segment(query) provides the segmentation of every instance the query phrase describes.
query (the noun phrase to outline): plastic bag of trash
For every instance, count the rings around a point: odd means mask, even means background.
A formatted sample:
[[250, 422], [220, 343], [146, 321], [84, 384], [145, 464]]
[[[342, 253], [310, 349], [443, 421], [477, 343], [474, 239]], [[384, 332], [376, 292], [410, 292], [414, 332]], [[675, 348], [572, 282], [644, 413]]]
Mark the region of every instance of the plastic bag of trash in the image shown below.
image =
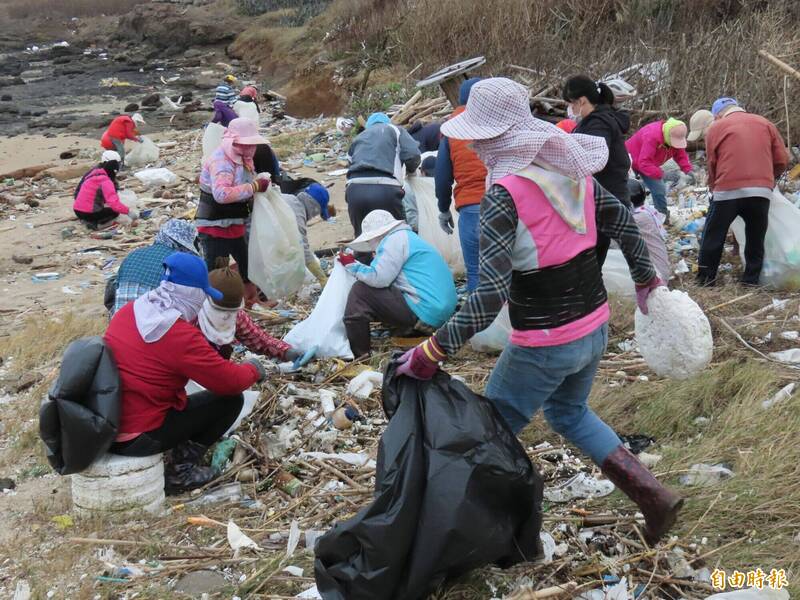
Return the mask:
[[150, 168], [138, 171], [134, 173], [134, 177], [147, 187], [154, 187], [164, 185], [169, 185], [177, 181], [177, 177], [173, 172], [166, 168]]
[[[800, 286], [800, 238], [796, 235], [800, 228], [800, 208], [795, 207], [776, 187], [770, 202], [768, 227], [765, 239], [765, 250], [764, 259], [759, 284], [778, 289], [794, 289]], [[744, 251], [746, 243], [745, 226], [741, 217], [737, 217], [731, 225], [731, 229], [739, 245], [741, 259], [744, 263]]]
[[139, 210], [141, 207], [141, 203], [136, 194], [133, 190], [120, 190], [118, 193], [118, 197], [121, 202], [129, 208], [133, 208]]
[[613, 248], [608, 251], [606, 259], [602, 269], [603, 281], [608, 294], [624, 297], [635, 297], [635, 284], [631, 276], [628, 264], [621, 250], [617, 248]]
[[259, 113], [254, 102], [244, 102], [239, 100], [235, 102], [232, 108], [239, 118], [246, 118], [252, 121], [257, 125], [259, 124]]
[[284, 338], [287, 343], [304, 351], [317, 346], [316, 357], [336, 357], [352, 360], [353, 356], [344, 326], [343, 319], [347, 298], [356, 279], [336, 260], [329, 279], [320, 296], [314, 309], [307, 319], [293, 327]]
[[652, 291], [648, 299], [648, 315], [643, 315], [637, 308], [635, 316], [635, 337], [641, 353], [650, 368], [659, 375], [677, 379], [685, 379], [702, 371], [711, 361], [713, 349], [713, 340], [709, 322], [702, 310], [685, 292], [660, 287]]
[[491, 563], [504, 567], [543, 556], [540, 535], [543, 482], [524, 450], [490, 402], [444, 372], [439, 372], [428, 382], [395, 375], [396, 363], [390, 360], [383, 385], [383, 406], [389, 421], [379, 444], [374, 501], [351, 519], [338, 523], [316, 542], [315, 578], [320, 594], [328, 600], [362, 600], [380, 598], [407, 600], [422, 598], [447, 579]]
[[135, 143], [133, 149], [126, 154], [125, 161], [126, 165], [132, 168], [139, 168], [155, 162], [159, 159], [160, 153], [159, 149], [153, 141], [148, 137], [142, 136], [142, 143]]
[[412, 189], [417, 202], [418, 222], [418, 231], [421, 238], [433, 245], [446, 261], [451, 271], [455, 275], [464, 274], [465, 268], [458, 233], [458, 211], [451, 211], [454, 222], [454, 231], [452, 235], [446, 234], [441, 228], [438, 221], [439, 213], [433, 178], [413, 175], [406, 178], [406, 184]]
[[225, 131], [225, 127], [218, 123], [209, 123], [205, 128], [202, 139], [203, 159], [205, 159], [213, 153], [218, 148], [222, 141]]
[[482, 331], [474, 335], [470, 340], [470, 345], [475, 352], [496, 353], [501, 352], [507, 345], [512, 329], [507, 305], [504, 305], [500, 312], [490, 326]]
[[304, 251], [293, 211], [276, 188], [270, 187], [266, 193], [255, 195], [254, 209], [252, 214], [248, 253], [249, 262], [248, 277], [271, 299], [285, 298], [299, 291], [303, 284], [305, 273]]

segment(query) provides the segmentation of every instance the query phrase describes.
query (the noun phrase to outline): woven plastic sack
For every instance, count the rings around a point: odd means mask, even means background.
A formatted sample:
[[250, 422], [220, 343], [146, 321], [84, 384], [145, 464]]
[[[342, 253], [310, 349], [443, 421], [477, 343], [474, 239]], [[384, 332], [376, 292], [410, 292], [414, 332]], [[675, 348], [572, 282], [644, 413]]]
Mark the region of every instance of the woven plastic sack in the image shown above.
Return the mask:
[[[800, 210], [796, 207], [776, 188], [770, 203], [768, 227], [765, 239], [765, 254], [759, 284], [777, 289], [800, 289], [800, 235]], [[730, 226], [739, 244], [741, 258], [744, 263], [744, 251], [746, 243], [745, 224], [738, 216]]]
[[142, 136], [142, 143], [135, 143], [133, 148], [130, 152], [126, 154], [125, 161], [126, 165], [132, 168], [139, 168], [144, 167], [148, 164], [154, 163], [159, 159], [160, 153], [158, 146], [148, 137]]
[[605, 262], [602, 269], [603, 282], [608, 294], [631, 298], [635, 296], [635, 284], [631, 276], [628, 264], [621, 250], [616, 248], [612, 248], [608, 252]]
[[412, 176], [406, 178], [406, 182], [411, 188], [416, 198], [418, 215], [418, 230], [420, 237], [435, 247], [447, 263], [453, 275], [464, 275], [465, 269], [458, 232], [458, 211], [451, 211], [454, 222], [454, 231], [452, 235], [446, 234], [441, 228], [438, 221], [439, 210], [435, 194], [434, 179], [430, 177]]
[[168, 185], [177, 182], [177, 177], [173, 172], [166, 168], [151, 168], [135, 172], [133, 176], [146, 186], [151, 187], [156, 187], [162, 185]]
[[470, 345], [475, 352], [497, 353], [501, 352], [507, 344], [512, 330], [509, 313], [507, 305], [504, 305], [500, 312], [490, 326], [482, 331], [474, 335], [470, 340]]
[[250, 102], [236, 101], [232, 108], [239, 118], [246, 118], [252, 120], [257, 126], [259, 123], [259, 113], [254, 102]]
[[252, 214], [248, 253], [249, 262], [248, 276], [269, 299], [287, 298], [301, 289], [305, 275], [305, 268], [303, 247], [293, 211], [276, 188], [270, 187], [266, 193], [255, 195], [254, 208]]
[[701, 372], [711, 361], [713, 350], [713, 341], [710, 324], [702, 309], [684, 292], [660, 287], [652, 291], [648, 299], [648, 315], [643, 315], [637, 307], [635, 318], [635, 337], [641, 353], [650, 368], [660, 376], [676, 379], [686, 379]]
[[353, 356], [346, 333], [343, 319], [348, 296], [356, 279], [336, 260], [335, 265], [327, 283], [322, 292], [312, 313], [304, 320], [291, 329], [283, 340], [304, 352], [315, 346], [317, 347], [316, 357], [335, 357], [352, 360]]
[[209, 156], [218, 148], [222, 141], [225, 131], [225, 127], [217, 123], [209, 123], [205, 128], [202, 139], [203, 159], [207, 158]]

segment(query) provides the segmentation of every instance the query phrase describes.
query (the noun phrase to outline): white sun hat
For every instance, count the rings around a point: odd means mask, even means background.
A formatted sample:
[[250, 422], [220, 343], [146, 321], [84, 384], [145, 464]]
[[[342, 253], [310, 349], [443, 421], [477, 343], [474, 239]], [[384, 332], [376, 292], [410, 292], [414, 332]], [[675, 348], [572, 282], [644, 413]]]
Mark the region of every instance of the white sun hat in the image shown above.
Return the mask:
[[382, 210], [372, 210], [364, 219], [362, 223], [362, 234], [352, 241], [348, 246], [356, 250], [361, 250], [368, 247], [368, 242], [389, 232], [399, 226], [405, 224], [405, 222], [394, 218], [388, 211]]
[[136, 123], [142, 124], [146, 124], [145, 120], [144, 119], [141, 114], [137, 112], [132, 115], [132, 120]]
[[111, 150], [107, 150], [102, 153], [101, 158], [101, 162], [105, 162], [114, 161], [121, 162], [122, 160], [120, 155], [118, 152]]

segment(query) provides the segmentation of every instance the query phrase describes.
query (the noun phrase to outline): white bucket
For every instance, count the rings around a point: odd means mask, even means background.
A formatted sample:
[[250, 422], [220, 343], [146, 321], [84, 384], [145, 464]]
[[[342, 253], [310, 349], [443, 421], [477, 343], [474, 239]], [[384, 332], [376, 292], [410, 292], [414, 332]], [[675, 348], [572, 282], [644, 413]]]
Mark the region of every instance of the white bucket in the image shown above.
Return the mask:
[[76, 515], [84, 517], [95, 517], [100, 516], [129, 518], [142, 511], [154, 514], [162, 514], [165, 499], [164, 486], [164, 469], [163, 458], [161, 454], [144, 457], [129, 457], [106, 454], [81, 473], [72, 475], [72, 491], [73, 505]]

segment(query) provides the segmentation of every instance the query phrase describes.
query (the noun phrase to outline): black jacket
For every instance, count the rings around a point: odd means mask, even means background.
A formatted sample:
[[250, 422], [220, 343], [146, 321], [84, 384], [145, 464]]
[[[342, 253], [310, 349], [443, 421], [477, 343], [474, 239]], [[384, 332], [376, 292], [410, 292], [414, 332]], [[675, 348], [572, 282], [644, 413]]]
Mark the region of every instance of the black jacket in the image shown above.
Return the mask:
[[89, 337], [72, 342], [64, 353], [59, 377], [50, 390], [40, 409], [40, 436], [46, 447], [47, 458], [53, 468], [62, 475], [83, 471], [110, 447], [117, 435], [121, 411], [121, 393], [119, 373], [110, 351], [99, 337]]
[[602, 186], [625, 204], [630, 207], [627, 184], [629, 170], [631, 165], [630, 158], [625, 145], [625, 137], [630, 125], [630, 117], [627, 112], [615, 109], [607, 105], [598, 105], [593, 112], [581, 120], [573, 133], [578, 133], [596, 136], [604, 138], [609, 148], [609, 157], [606, 166], [594, 176]]

